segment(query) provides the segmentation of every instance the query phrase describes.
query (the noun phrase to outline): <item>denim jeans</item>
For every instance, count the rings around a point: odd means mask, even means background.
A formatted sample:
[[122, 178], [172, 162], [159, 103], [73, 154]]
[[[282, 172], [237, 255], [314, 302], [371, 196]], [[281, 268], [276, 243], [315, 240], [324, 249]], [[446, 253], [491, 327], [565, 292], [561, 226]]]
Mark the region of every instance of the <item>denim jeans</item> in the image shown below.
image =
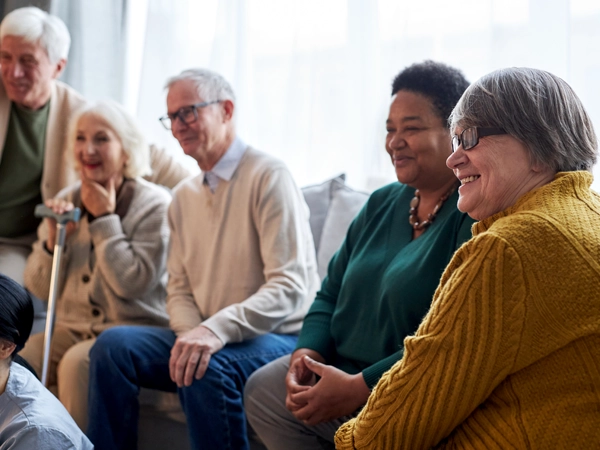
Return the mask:
[[257, 369], [275, 359], [293, 351], [298, 336], [269, 334], [239, 343], [226, 345], [223, 349], [212, 355], [206, 373], [202, 379], [193, 381], [192, 386], [180, 388], [170, 379], [168, 361], [176, 336], [170, 329], [142, 326], [119, 326], [107, 330], [100, 334], [90, 353], [89, 425], [87, 434], [97, 450], [112, 449], [137, 449], [137, 434], [139, 409], [138, 396], [140, 387], [173, 392], [177, 391], [187, 420], [192, 449], [248, 449], [246, 419], [243, 407], [243, 389], [247, 379]]

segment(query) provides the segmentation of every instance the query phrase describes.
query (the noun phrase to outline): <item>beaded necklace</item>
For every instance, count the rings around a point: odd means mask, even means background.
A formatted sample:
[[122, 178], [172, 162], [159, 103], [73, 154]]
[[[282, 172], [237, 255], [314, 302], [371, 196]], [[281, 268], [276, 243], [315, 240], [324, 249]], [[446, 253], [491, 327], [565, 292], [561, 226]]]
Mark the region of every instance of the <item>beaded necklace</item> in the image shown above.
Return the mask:
[[453, 193], [456, 189], [458, 185], [454, 184], [449, 191], [444, 194], [438, 201], [433, 210], [432, 213], [428, 214], [427, 218], [421, 222], [418, 221], [417, 210], [420, 203], [420, 193], [418, 189], [416, 190], [413, 198], [410, 203], [409, 218], [409, 222], [414, 230], [422, 230], [431, 225], [444, 203]]

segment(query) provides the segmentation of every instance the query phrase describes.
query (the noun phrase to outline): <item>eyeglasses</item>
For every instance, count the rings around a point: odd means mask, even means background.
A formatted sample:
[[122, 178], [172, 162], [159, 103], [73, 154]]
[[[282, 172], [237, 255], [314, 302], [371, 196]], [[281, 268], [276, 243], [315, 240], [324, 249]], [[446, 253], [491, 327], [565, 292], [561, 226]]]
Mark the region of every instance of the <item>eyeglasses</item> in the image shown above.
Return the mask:
[[203, 102], [197, 103], [192, 105], [183, 107], [174, 113], [168, 114], [158, 119], [167, 130], [171, 130], [173, 122], [178, 118], [184, 123], [188, 125], [194, 123], [198, 118], [198, 114], [197, 109], [202, 108], [219, 102], [222, 100], [213, 100], [215, 101]]
[[458, 135], [454, 135], [452, 138], [452, 151], [456, 152], [462, 143], [463, 150], [469, 150], [476, 146], [479, 142], [479, 138], [486, 136], [508, 134], [504, 129], [495, 127], [487, 128], [471, 127], [464, 130]]

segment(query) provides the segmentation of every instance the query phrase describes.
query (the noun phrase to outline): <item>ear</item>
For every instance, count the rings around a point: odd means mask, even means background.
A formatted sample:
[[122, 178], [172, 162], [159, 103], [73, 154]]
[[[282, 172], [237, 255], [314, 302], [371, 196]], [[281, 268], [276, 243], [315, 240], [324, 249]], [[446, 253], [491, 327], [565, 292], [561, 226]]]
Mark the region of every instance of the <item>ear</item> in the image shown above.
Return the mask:
[[0, 360], [3, 360], [8, 359], [13, 352], [16, 347], [16, 344], [8, 341], [4, 339], [0, 339]]
[[67, 63], [67, 59], [65, 58], [61, 58], [57, 64], [56, 62], [53, 78], [56, 79], [61, 75], [65, 68]]
[[222, 100], [222, 105], [224, 113], [224, 121], [228, 122], [232, 120], [233, 115], [234, 111], [234, 103], [230, 100]]

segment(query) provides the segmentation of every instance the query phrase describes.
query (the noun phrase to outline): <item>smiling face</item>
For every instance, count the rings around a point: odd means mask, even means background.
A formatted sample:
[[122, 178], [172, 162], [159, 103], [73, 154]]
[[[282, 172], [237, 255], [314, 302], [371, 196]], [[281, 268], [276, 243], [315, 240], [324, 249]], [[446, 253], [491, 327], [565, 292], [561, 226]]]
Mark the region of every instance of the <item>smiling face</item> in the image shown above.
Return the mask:
[[3, 84], [10, 100], [20, 105], [30, 109], [36, 110], [44, 106], [50, 98], [53, 80], [59, 76], [67, 61], [62, 60], [55, 64], [51, 63], [45, 50], [39, 43], [32, 43], [27, 41], [22, 37], [6, 35], [0, 43], [0, 62]]
[[[515, 204], [520, 197], [528, 192], [549, 182], [554, 178], [554, 172], [549, 168], [540, 166], [532, 163], [526, 145], [510, 135], [498, 135], [492, 136], [480, 137], [478, 145], [467, 151], [463, 150], [461, 145], [447, 160], [447, 166], [453, 170], [455, 175], [460, 181], [458, 209], [477, 220], [482, 220], [506, 209]], [[454, 133], [458, 134], [463, 130], [459, 127]]]
[[387, 130], [386, 143], [386, 149], [391, 158], [399, 181], [414, 188], [435, 190], [448, 184], [454, 175], [447, 168], [445, 163], [446, 159], [451, 152], [451, 146], [449, 134], [444, 122], [436, 113], [430, 100], [424, 96], [416, 93], [401, 90], [393, 96], [386, 125]]
[[79, 119], [76, 130], [76, 138], [74, 149], [76, 163], [83, 177], [96, 182], [106, 187], [112, 177], [117, 181], [123, 179], [123, 173], [127, 157], [122, 147], [121, 141], [109, 125], [100, 117], [90, 114], [85, 114]]
[[[232, 131], [231, 122], [233, 111], [233, 103], [227, 99], [208, 106], [196, 109], [198, 118], [193, 123], [187, 124], [178, 118], [171, 123], [172, 134], [179, 142], [185, 154], [193, 157], [204, 171], [211, 170], [227, 150], [233, 139], [231, 135]], [[207, 99], [201, 98], [195, 84], [192, 80], [181, 80], [174, 83], [169, 89], [167, 97], [167, 109], [169, 114], [174, 114], [181, 109], [201, 102], [219, 100], [211, 98]]]

